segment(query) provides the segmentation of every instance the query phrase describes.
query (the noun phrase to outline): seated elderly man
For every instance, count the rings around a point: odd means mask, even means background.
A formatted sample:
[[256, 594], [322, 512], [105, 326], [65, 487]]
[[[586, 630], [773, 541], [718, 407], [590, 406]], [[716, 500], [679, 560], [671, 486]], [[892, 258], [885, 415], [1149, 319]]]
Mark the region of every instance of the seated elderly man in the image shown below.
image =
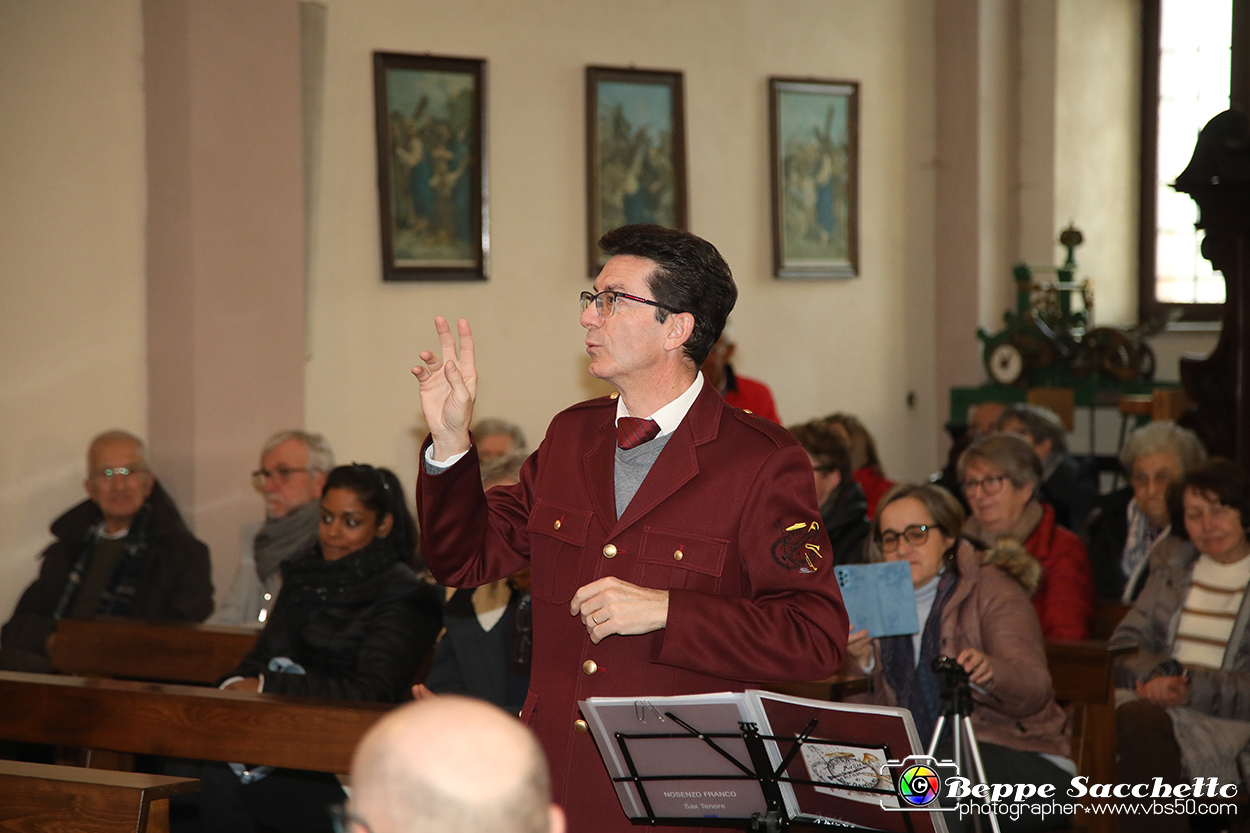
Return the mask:
[[522, 428], [511, 422], [503, 419], [487, 417], [480, 420], [473, 426], [472, 433], [479, 452], [479, 460], [485, 460], [507, 456], [515, 453], [523, 456], [528, 453], [526, 438]]
[[851, 453], [843, 433], [836, 431], [822, 420], [814, 420], [804, 424], [790, 426], [786, 429], [796, 438], [807, 453], [812, 463], [815, 481], [817, 502], [823, 523], [831, 541], [834, 564], [865, 563], [868, 559], [866, 545], [871, 529], [871, 522], [867, 516], [867, 501], [861, 487], [852, 477]]
[[549, 775], [544, 755], [533, 735], [516, 719], [482, 701], [447, 695], [407, 705], [388, 714], [365, 735], [355, 754], [351, 770], [352, 798], [347, 807], [336, 808], [340, 829], [349, 833], [543, 833], [564, 833], [564, 813], [551, 800]]
[[1120, 462], [1129, 477], [1130, 486], [1102, 497], [1090, 515], [1082, 536], [1086, 543], [1098, 598], [1131, 605], [1144, 587], [1150, 569], [1149, 553], [1156, 542], [1165, 537], [1171, 522], [1167, 500], [1168, 489], [1206, 459], [1206, 452], [1196, 434], [1171, 422], [1159, 421], [1150, 423], [1132, 433], [1121, 449]]
[[23, 594], [11, 619], [0, 629], [0, 667], [10, 670], [47, 671], [47, 657], [58, 619], [107, 615], [160, 620], [203, 621], [213, 610], [209, 549], [192, 535], [170, 497], [152, 475], [141, 439], [117, 429], [95, 437], [88, 450], [85, 487], [89, 497], [54, 521], [50, 529], [56, 540], [43, 551], [39, 577]]
[[319, 500], [329, 471], [334, 468], [333, 452], [323, 436], [298, 430], [277, 432], [267, 440], [260, 455], [260, 468], [252, 473], [253, 485], [264, 497], [265, 521], [258, 526], [250, 525], [244, 529], [242, 557], [226, 599], [209, 621], [214, 624], [263, 627], [282, 584], [281, 564], [312, 546], [318, 541], [320, 509]]
[[1081, 529], [1098, 493], [1097, 473], [1085, 470], [1068, 452], [1065, 428], [1057, 415], [1048, 408], [1037, 405], [1020, 404], [1005, 408], [998, 421], [998, 430], [1021, 434], [1029, 440], [1042, 464], [1042, 480], [1039, 485], [1038, 498], [1054, 507], [1056, 522], [1074, 532]]

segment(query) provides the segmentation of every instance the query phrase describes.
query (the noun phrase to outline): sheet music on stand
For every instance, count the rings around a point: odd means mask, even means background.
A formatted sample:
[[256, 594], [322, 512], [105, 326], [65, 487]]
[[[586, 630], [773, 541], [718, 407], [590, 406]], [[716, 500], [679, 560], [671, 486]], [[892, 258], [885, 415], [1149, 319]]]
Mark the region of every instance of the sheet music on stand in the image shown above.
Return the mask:
[[762, 691], [749, 691], [663, 697], [590, 698], [579, 703], [613, 782], [624, 813], [635, 821], [745, 828], [754, 814], [763, 819], [771, 807], [760, 773], [778, 773], [778, 783], [770, 786], [777, 816], [783, 808], [785, 821], [902, 833], [946, 833], [941, 814], [901, 808], [896, 787], [900, 767], [880, 769], [884, 764], [924, 752], [910, 715], [905, 709], [819, 701]]

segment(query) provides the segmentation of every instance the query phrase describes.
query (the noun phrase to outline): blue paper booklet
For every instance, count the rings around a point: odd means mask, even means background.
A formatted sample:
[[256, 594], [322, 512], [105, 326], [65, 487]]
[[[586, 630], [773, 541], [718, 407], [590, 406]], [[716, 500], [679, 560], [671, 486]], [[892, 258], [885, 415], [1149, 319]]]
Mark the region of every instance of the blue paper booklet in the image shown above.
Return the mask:
[[916, 634], [919, 630], [919, 626], [909, 563], [905, 561], [836, 566], [835, 571], [853, 631], [866, 628], [872, 637]]

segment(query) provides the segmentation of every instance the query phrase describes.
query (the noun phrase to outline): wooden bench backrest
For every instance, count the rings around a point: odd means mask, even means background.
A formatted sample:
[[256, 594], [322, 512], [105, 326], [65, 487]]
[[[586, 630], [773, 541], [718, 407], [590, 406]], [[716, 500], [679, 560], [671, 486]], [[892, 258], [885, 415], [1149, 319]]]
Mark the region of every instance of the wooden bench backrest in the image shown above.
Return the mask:
[[78, 833], [163, 833], [169, 830], [168, 797], [200, 789], [198, 780], [127, 772], [123, 773], [71, 767], [0, 760], [0, 828], [8, 830], [72, 830]]
[[255, 629], [184, 623], [148, 622], [119, 618], [96, 618], [92, 619], [63, 619], [58, 624], [50, 656], [52, 670], [62, 673], [183, 683], [213, 684], [230, 673], [254, 646], [259, 631]]
[[[1047, 640], [1045, 647], [1056, 700], [1067, 708], [1071, 716], [1071, 753], [1079, 774], [1089, 777], [1090, 783], [1116, 783], [1116, 735], [1114, 709], [1114, 659], [1123, 649], [1111, 649], [1105, 641]], [[1118, 828], [1117, 818], [1109, 815], [1089, 815], [1082, 821], [1090, 833], [1111, 833]]]
[[390, 707], [386, 705], [267, 694], [257, 694], [186, 686], [0, 671], [0, 739], [196, 759], [263, 764], [332, 773], [347, 773], [351, 756], [360, 738]]

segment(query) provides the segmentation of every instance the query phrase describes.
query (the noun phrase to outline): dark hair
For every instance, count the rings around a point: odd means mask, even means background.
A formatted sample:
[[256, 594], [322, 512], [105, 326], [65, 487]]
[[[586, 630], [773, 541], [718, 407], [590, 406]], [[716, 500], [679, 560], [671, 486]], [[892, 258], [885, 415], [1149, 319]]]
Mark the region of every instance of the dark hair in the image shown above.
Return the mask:
[[417, 553], [418, 534], [415, 522], [407, 507], [403, 489], [396, 475], [386, 468], [354, 463], [337, 467], [330, 471], [323, 490], [323, 495], [334, 489], [346, 489], [352, 492], [364, 507], [374, 512], [379, 524], [387, 514], [393, 518], [392, 530], [386, 539], [392, 541], [400, 553], [402, 560], [416, 569], [420, 562]]
[[[700, 367], [716, 343], [735, 304], [738, 293], [729, 266], [711, 243], [691, 233], [649, 224], [636, 224], [620, 227], [600, 237], [599, 246], [609, 256], [634, 256], [652, 261], [656, 265], [648, 279], [648, 285], [657, 302], [672, 311], [690, 313], [694, 319], [694, 329], [682, 348], [696, 368]], [[657, 321], [665, 321], [669, 311], [656, 308]]]
[[1237, 464], [1225, 458], [1214, 457], [1188, 471], [1182, 479], [1169, 488], [1168, 501], [1172, 524], [1172, 532], [1188, 540], [1188, 533], [1184, 521], [1183, 497], [1186, 490], [1191, 490], [1204, 497], [1214, 496], [1219, 503], [1234, 509], [1240, 513], [1243, 527], [1250, 525], [1250, 478]]
[[856, 453], [855, 445], [859, 445], [864, 458], [862, 466], [870, 466], [882, 469], [874, 438], [862, 421], [852, 414], [838, 412], [827, 415], [824, 420], [827, 424], [839, 426], [844, 429], [851, 444], [852, 465], [854, 466]]
[[848, 444], [841, 434], [835, 431], [823, 420], [812, 420], [807, 423], [789, 426], [787, 429], [815, 462], [814, 467], [818, 472], [826, 473], [837, 470], [841, 475], [843, 484], [849, 482], [852, 471], [850, 450]]

